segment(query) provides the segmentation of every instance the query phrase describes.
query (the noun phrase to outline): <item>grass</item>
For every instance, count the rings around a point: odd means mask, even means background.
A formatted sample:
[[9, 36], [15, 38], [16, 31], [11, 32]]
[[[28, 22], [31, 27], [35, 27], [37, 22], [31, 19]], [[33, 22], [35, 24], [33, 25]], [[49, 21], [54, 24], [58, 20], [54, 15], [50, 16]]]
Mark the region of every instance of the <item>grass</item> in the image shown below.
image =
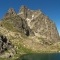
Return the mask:
[[3, 21], [2, 24], [3, 27], [7, 28], [7, 29], [12, 31], [16, 31], [16, 29], [13, 25], [13, 24], [7, 21]]
[[7, 19], [3, 19], [1, 25], [2, 23], [2, 27], [8, 28], [7, 29], [12, 31], [16, 31], [20, 32], [20, 29], [16, 28], [15, 24], [13, 23], [19, 24], [17, 23], [21, 21], [21, 18], [18, 16], [14, 17], [16, 16], [12, 17], [11, 17]]

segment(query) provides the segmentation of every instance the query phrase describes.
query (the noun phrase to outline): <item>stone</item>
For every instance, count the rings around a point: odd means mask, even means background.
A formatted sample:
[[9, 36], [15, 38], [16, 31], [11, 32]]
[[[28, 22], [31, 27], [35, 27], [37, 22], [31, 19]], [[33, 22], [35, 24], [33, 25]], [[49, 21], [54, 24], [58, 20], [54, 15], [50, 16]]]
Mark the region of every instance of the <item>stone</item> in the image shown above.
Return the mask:
[[[6, 36], [0, 35], [0, 53], [2, 53], [7, 50], [6, 50], [11, 49], [12, 45], [10, 41], [8, 41], [8, 39], [6, 38]], [[7, 42], [8, 41], [8, 42]], [[10, 44], [9, 43], [10, 43]], [[11, 46], [11, 47], [10, 46]]]

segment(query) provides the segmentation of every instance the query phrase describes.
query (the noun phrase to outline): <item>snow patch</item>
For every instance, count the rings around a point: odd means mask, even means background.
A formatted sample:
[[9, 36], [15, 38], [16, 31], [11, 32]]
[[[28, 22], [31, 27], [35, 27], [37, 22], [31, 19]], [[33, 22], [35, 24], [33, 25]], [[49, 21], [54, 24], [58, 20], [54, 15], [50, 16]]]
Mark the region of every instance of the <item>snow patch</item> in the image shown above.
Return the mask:
[[24, 14], [23, 13], [23, 12], [21, 12], [16, 15]]
[[26, 18], [27, 22], [28, 21], [32, 19]]
[[34, 18], [34, 15], [32, 15], [32, 18]]
[[28, 26], [30, 26], [31, 19], [27, 18], [26, 18]]
[[33, 20], [34, 19], [34, 15], [32, 15], [32, 19], [30, 20]]

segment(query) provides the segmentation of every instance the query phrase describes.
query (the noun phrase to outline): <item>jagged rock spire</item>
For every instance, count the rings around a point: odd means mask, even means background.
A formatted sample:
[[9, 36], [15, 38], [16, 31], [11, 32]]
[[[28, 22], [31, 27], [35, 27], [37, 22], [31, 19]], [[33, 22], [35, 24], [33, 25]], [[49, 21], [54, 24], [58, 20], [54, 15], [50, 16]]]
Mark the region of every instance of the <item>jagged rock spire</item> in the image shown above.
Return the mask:
[[23, 11], [28, 10], [28, 8], [27, 7], [23, 5], [22, 7], [21, 5], [20, 12]]
[[31, 19], [40, 13], [43, 13], [39, 10], [31, 10], [25, 6], [24, 5], [22, 6], [21, 7], [18, 14], [19, 15], [23, 18], [26, 19], [26, 18]]
[[12, 8], [11, 7], [8, 11], [8, 13], [12, 14], [16, 14], [15, 10]]
[[15, 10], [12, 8], [11, 7], [5, 15], [5, 18], [12, 17], [10, 16], [15, 16], [16, 14]]
[[22, 15], [24, 19], [27, 17], [27, 13], [28, 9], [27, 7], [23, 5], [23, 7], [22, 5], [19, 11], [19, 15]]

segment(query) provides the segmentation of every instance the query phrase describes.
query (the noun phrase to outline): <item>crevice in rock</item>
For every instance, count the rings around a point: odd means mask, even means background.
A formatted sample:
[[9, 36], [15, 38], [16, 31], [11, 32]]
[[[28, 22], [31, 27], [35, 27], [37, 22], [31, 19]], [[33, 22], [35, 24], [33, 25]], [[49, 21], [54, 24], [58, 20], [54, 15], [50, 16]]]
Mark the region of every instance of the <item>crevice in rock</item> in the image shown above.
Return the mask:
[[7, 38], [2, 35], [1, 36], [1, 40], [5, 43], [7, 43]]
[[29, 36], [30, 35], [29, 30], [26, 30], [26, 36]]
[[31, 35], [30, 34], [30, 29], [27, 24], [25, 20], [22, 20], [22, 26], [21, 26], [24, 34], [27, 36]]

